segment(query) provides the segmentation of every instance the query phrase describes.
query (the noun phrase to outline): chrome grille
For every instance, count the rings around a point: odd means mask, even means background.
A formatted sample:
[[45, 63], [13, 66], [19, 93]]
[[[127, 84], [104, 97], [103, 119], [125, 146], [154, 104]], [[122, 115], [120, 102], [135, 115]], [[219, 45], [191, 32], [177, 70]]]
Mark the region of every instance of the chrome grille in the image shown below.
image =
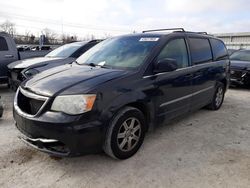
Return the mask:
[[231, 70], [231, 78], [240, 79], [244, 73], [243, 71], [237, 70]]
[[36, 94], [32, 93], [21, 88], [19, 88], [16, 94], [15, 103], [14, 101], [14, 106], [18, 108], [23, 113], [27, 115], [34, 116], [38, 114], [46, 104], [48, 98], [43, 96], [40, 96]]

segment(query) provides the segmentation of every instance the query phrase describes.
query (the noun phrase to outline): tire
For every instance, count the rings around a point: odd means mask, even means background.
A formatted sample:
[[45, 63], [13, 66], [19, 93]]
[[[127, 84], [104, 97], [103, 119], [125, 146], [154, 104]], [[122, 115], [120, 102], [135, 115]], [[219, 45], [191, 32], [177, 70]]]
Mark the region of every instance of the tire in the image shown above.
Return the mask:
[[[138, 151], [142, 144], [145, 136], [145, 118], [142, 112], [136, 108], [132, 107], [126, 107], [121, 110], [114, 116], [110, 122], [106, 135], [105, 140], [103, 147], [104, 152], [111, 157], [117, 159], [126, 159], [132, 156]], [[119, 139], [118, 137], [119, 134]]]
[[216, 88], [212, 101], [207, 107], [207, 109], [213, 110], [217, 110], [220, 109], [221, 105], [222, 106], [224, 99], [225, 92], [225, 88], [224, 84], [223, 84], [219, 82], [218, 84], [217, 82]]

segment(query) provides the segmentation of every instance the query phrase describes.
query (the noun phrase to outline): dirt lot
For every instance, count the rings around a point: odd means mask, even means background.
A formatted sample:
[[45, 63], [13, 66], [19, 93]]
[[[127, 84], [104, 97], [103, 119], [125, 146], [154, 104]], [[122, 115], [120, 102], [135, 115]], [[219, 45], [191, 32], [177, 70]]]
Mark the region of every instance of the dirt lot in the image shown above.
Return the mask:
[[204, 110], [200, 110], [193, 114], [165, 126], [159, 128], [148, 134], [142, 147], [138, 153], [133, 157], [124, 161], [116, 161], [102, 154], [85, 156], [76, 158], [54, 159], [27, 146], [17, 139], [18, 132], [14, 126], [11, 109], [11, 103], [14, 94], [7, 91], [6, 89], [0, 88], [0, 93], [4, 100], [6, 110], [3, 118], [0, 122], [0, 187], [61, 187], [139, 187], [171, 187], [178, 188], [209, 187], [213, 188], [217, 187], [221, 188], [226, 187], [238, 188], [243, 187], [250, 187], [250, 90], [242, 89], [232, 89], [227, 92], [225, 102], [221, 110], [215, 112]]

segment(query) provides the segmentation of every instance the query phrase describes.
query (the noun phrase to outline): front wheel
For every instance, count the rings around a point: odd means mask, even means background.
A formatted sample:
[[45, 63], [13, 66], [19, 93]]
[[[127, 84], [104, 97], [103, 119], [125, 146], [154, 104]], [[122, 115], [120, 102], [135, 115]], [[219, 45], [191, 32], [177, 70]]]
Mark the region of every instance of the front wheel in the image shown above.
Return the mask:
[[213, 110], [218, 110], [221, 106], [223, 104], [225, 92], [225, 88], [224, 84], [220, 83], [218, 83], [216, 87], [215, 93], [213, 97], [212, 101], [207, 107], [208, 109]]
[[108, 129], [106, 135], [105, 142], [103, 148], [105, 152], [105, 153], [114, 158], [119, 159], [126, 159], [134, 155], [139, 149], [143, 142], [145, 134], [145, 118], [142, 112], [139, 110], [133, 107], [125, 107], [125, 108], [119, 111], [111, 121]]

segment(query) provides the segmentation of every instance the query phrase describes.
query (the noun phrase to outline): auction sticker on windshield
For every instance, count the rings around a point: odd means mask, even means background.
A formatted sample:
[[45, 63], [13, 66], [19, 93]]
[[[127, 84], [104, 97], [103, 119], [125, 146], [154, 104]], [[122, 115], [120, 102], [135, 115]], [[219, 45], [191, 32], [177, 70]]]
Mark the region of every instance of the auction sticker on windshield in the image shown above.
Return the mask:
[[145, 42], [154, 42], [159, 40], [159, 38], [157, 37], [148, 37], [146, 38], [140, 38], [140, 40], [138, 41]]

